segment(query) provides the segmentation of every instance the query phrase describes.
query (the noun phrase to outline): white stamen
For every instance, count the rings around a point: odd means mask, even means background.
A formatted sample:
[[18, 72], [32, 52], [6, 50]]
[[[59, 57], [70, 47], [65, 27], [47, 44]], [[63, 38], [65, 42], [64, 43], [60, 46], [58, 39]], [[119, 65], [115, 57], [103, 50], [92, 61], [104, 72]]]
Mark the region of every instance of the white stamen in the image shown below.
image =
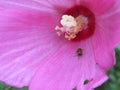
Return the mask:
[[62, 16], [61, 25], [68, 27], [72, 27], [77, 25], [77, 23], [74, 17], [73, 17], [69, 15], [64, 15]]

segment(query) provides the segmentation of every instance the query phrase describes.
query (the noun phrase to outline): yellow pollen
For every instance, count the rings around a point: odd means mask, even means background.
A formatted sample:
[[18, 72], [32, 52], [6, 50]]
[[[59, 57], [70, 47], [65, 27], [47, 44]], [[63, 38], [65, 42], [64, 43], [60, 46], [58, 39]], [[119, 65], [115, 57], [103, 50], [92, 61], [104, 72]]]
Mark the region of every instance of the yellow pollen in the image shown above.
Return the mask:
[[57, 32], [57, 35], [60, 36], [61, 35], [60, 32]]
[[[57, 26], [56, 25], [55, 30], [58, 30], [64, 33], [65, 34], [65, 38], [69, 40], [71, 40], [75, 38], [76, 38], [77, 34], [85, 28], [87, 24], [87, 18], [86, 18], [83, 16], [79, 16], [75, 18], [73, 16], [69, 15], [63, 15], [61, 21], [60, 22], [62, 26], [62, 27]], [[57, 32], [57, 35], [59, 36], [62, 34], [59, 32]]]

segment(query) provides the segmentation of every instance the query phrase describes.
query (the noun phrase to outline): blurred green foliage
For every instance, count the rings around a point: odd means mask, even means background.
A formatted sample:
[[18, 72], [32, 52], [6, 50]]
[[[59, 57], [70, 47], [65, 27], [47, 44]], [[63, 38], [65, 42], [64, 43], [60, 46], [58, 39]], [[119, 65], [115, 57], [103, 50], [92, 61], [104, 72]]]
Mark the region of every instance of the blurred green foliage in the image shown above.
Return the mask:
[[95, 89], [96, 90], [120, 90], [120, 47], [119, 47], [115, 50], [116, 52], [116, 64], [112, 69], [108, 71], [109, 79], [108, 81], [101, 86]]
[[26, 88], [20, 88], [22, 89], [18, 88], [20, 89], [12, 87], [6, 85], [2, 83], [0, 83], [0, 90], [29, 90], [25, 87]]
[[[110, 70], [108, 72], [109, 77], [110, 77], [108, 81], [99, 87], [94, 90], [120, 90], [120, 47], [116, 49], [116, 65]], [[28, 90], [27, 87], [23, 88], [20, 89], [8, 86], [2, 83], [0, 83], [0, 90]]]
[[11, 87], [2, 83], [0, 83], [0, 90], [28, 90], [25, 86], [25, 88], [18, 89], [18, 88]]

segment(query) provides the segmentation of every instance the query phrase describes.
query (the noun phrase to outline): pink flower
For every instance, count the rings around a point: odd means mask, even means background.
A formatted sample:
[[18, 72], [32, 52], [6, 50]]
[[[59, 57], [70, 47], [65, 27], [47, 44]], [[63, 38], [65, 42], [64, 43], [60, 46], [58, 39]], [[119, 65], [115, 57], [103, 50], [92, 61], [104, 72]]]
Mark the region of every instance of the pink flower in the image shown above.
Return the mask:
[[[110, 69], [115, 64], [115, 60], [114, 49], [118, 45], [120, 38], [120, 23], [119, 19], [120, 15], [120, 0], [100, 0], [102, 1], [96, 0], [37, 0], [1, 0], [0, 3], [0, 80], [10, 85], [18, 87], [29, 86], [29, 90], [92, 90], [96, 87], [100, 85], [108, 79], [108, 77], [105, 72]], [[65, 22], [66, 18], [70, 20], [69, 22]], [[63, 15], [67, 15], [65, 19], [60, 19], [65, 16]], [[56, 28], [57, 31], [55, 31], [55, 26]]]

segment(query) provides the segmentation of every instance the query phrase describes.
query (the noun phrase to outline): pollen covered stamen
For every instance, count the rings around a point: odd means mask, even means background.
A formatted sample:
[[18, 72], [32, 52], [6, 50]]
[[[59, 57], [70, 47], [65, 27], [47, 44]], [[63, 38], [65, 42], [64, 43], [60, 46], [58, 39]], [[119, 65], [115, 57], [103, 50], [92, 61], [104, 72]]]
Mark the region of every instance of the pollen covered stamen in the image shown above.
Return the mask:
[[59, 37], [61, 34], [61, 32], [64, 33], [66, 39], [67, 38], [69, 40], [76, 38], [76, 35], [85, 28], [86, 28], [87, 24], [87, 18], [83, 16], [79, 16], [75, 18], [73, 16], [69, 15], [63, 15], [61, 21], [60, 22], [62, 26], [62, 27], [57, 26], [56, 25], [55, 30], [59, 30], [57, 33]]
[[69, 27], [73, 27], [77, 25], [77, 23], [74, 17], [73, 17], [69, 15], [63, 15], [62, 18], [61, 22], [60, 20], [61, 24], [61, 25], [71, 28]]

